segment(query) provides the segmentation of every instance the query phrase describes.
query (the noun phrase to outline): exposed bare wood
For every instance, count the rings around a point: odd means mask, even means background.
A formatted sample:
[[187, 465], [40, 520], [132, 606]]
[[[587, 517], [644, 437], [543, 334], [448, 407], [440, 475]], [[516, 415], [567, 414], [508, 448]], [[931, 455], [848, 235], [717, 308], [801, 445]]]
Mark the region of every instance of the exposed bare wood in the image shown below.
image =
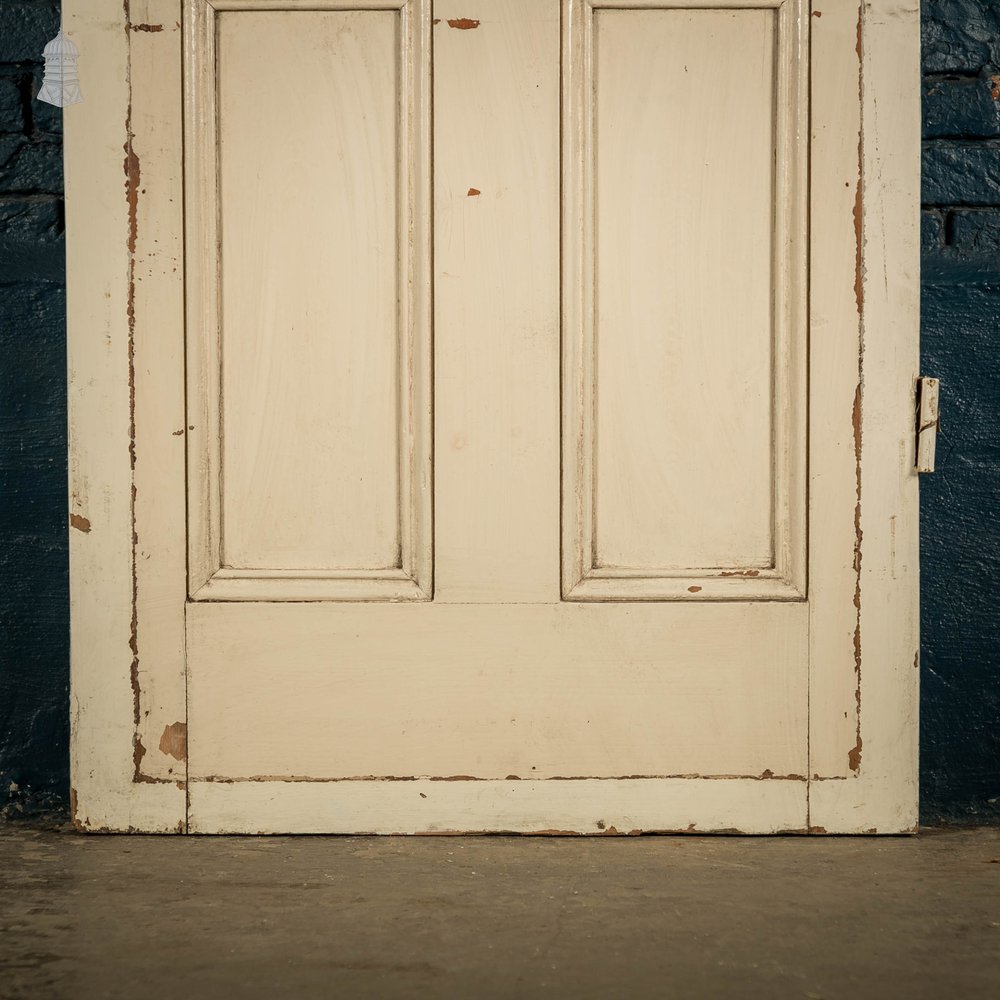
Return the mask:
[[918, 380], [917, 391], [918, 404], [917, 411], [917, 445], [916, 472], [935, 472], [935, 458], [937, 435], [940, 423], [939, 400], [940, 383], [938, 379], [930, 377], [923, 377]]

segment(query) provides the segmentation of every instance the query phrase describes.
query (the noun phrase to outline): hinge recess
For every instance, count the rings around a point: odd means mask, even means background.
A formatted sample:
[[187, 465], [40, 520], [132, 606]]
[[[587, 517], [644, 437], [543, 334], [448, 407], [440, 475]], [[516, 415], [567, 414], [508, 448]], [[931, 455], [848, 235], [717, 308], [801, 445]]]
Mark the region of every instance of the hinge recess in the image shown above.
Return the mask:
[[935, 456], [937, 435], [940, 422], [939, 397], [940, 380], [932, 377], [921, 377], [917, 379], [916, 464], [916, 472], [921, 473], [935, 472]]

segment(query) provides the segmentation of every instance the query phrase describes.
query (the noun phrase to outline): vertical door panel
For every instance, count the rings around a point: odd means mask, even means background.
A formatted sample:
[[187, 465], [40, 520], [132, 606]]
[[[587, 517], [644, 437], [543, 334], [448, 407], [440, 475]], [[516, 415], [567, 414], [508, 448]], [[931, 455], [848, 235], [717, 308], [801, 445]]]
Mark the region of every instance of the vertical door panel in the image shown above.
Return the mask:
[[[221, 245], [223, 565], [237, 569], [386, 569], [399, 567], [396, 383], [397, 359], [396, 107], [398, 14], [391, 12], [265, 12], [222, 13], [217, 40]], [[287, 135], [287, 143], [260, 141], [272, 135]]]
[[192, 586], [201, 598], [425, 598], [430, 590], [429, 345], [428, 143], [424, 134], [426, 58], [419, 21], [411, 10], [282, 10], [197, 8], [188, 125], [194, 147], [189, 205], [192, 375], [188, 403], [193, 412]]
[[564, 261], [565, 434], [564, 556], [566, 596], [578, 599], [801, 598], [804, 592], [805, 421], [806, 355], [804, 225], [805, 167], [805, 49], [797, 37], [798, 5], [790, 0], [781, 9], [649, 9], [649, 5], [573, 3], [568, 32]]

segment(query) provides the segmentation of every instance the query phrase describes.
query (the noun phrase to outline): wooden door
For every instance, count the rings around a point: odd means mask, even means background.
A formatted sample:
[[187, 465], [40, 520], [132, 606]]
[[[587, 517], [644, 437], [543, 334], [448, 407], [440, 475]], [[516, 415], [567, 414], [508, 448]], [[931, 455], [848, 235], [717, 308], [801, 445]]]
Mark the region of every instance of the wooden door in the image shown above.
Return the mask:
[[915, 491], [912, 412], [915, 353], [915, 100], [903, 84], [916, 73], [914, 17], [883, 0], [862, 11], [845, 0], [309, 0], [131, 0], [122, 11], [68, 2], [68, 30], [80, 38], [93, 93], [69, 134], [73, 499], [74, 531], [74, 811], [81, 828], [256, 832], [902, 831], [915, 824]]

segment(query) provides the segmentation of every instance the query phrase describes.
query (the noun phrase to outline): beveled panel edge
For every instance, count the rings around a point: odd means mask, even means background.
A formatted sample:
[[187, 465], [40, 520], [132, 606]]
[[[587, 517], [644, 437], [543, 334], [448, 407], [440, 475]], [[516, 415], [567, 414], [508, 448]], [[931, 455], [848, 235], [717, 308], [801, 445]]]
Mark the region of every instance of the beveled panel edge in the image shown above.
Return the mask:
[[[562, 499], [562, 600], [804, 600], [807, 596], [808, 259], [809, 46], [810, 0], [564, 0], [562, 51], [563, 76], [562, 175], [562, 424], [563, 446]], [[786, 162], [792, 169], [775, 171], [775, 289], [787, 288], [774, 318], [775, 357], [782, 350], [787, 363], [773, 365], [775, 430], [773, 448], [773, 568], [719, 579], [719, 574], [694, 566], [689, 573], [651, 574], [649, 570], [622, 568], [610, 575], [593, 564], [593, 458], [586, 442], [593, 440], [593, 407], [587, 405], [587, 382], [593, 383], [593, 310], [586, 305], [593, 300], [593, 268], [587, 265], [594, 251], [593, 189], [593, 14], [598, 10], [774, 10], [776, 15], [775, 163]], [[797, 324], [803, 335], [791, 335]], [[782, 511], [777, 498], [786, 498]]]
[[[192, 600], [428, 600], [433, 593], [432, 432], [432, 216], [430, 44], [431, 0], [306, 0], [186, 0], [184, 7], [184, 153], [187, 388], [188, 502], [188, 589]], [[306, 587], [290, 586], [287, 575], [255, 570], [253, 580], [232, 581], [223, 573], [222, 530], [220, 315], [221, 241], [218, 198], [216, 14], [257, 10], [399, 11], [400, 19], [399, 148], [404, 154], [398, 170], [400, 206], [397, 248], [401, 259], [398, 288], [399, 336], [400, 487], [399, 514], [401, 576], [410, 582], [403, 587], [395, 575], [343, 574], [331, 569], [326, 583], [313, 578]], [[214, 254], [215, 267], [205, 266]]]

